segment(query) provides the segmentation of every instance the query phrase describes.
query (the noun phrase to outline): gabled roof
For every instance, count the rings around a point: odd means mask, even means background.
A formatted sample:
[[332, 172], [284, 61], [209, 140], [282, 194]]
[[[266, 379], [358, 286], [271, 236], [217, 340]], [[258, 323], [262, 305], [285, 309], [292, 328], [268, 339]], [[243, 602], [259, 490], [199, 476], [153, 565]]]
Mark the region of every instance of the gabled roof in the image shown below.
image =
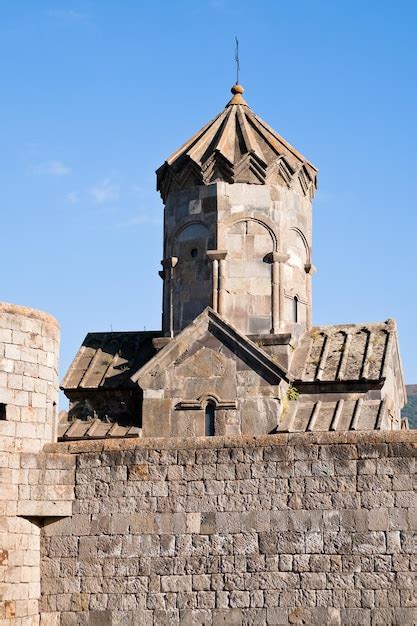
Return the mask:
[[343, 381], [382, 381], [385, 377], [393, 349], [398, 351], [395, 320], [388, 320], [380, 323], [321, 326], [313, 327], [311, 331], [305, 333], [302, 337], [294, 355], [290, 369], [296, 383], [319, 383]]
[[99, 389], [132, 388], [131, 376], [145, 363], [154, 356], [155, 352], [152, 342], [153, 338], [162, 336], [162, 332], [152, 331], [145, 331], [141, 332], [124, 332], [88, 333], [74, 359], [61, 384], [63, 390], [87, 389]]
[[214, 335], [241, 359], [254, 365], [268, 378], [277, 381], [284, 380], [289, 381], [291, 376], [265, 352], [254, 343], [229, 324], [208, 306], [198, 317], [175, 337], [150, 360], [133, 375], [131, 380], [139, 384], [145, 382], [148, 375], [155, 376], [158, 371], [162, 371], [178, 359], [180, 355], [184, 354], [194, 342], [208, 330]]
[[317, 183], [317, 169], [302, 155], [253, 112], [242, 97], [243, 87], [237, 84], [232, 87], [233, 96], [223, 111], [199, 131], [180, 148], [172, 154], [157, 171], [157, 187], [165, 201], [170, 191], [220, 181], [231, 183], [240, 183], [263, 184], [270, 182], [290, 187], [296, 181], [305, 195], [313, 196]]

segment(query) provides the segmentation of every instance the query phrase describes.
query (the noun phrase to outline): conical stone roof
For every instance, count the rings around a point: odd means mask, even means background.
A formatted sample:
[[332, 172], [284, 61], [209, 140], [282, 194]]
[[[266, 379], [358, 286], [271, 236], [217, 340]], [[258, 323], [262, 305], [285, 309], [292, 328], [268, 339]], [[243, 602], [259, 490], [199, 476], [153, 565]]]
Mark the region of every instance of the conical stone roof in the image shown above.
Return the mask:
[[270, 184], [279, 184], [289, 187], [297, 187], [303, 195], [313, 196], [317, 181], [317, 169], [302, 155], [253, 112], [243, 97], [244, 88], [239, 84], [235, 84], [231, 89], [233, 96], [222, 112], [200, 130], [180, 148], [170, 156], [157, 171], [157, 187], [164, 201], [171, 191], [222, 181], [229, 183]]

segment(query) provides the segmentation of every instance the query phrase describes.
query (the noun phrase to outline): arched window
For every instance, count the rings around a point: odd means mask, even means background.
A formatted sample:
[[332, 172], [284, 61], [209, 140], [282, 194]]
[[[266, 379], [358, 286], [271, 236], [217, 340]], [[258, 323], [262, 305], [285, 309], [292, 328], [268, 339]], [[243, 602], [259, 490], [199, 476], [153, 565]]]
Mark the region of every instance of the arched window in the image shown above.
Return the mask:
[[213, 402], [207, 402], [205, 409], [205, 436], [215, 436], [215, 406]]
[[298, 298], [296, 295], [293, 300], [293, 304], [292, 313], [293, 322], [298, 322], [298, 313], [299, 315], [298, 306], [298, 302], [299, 304]]

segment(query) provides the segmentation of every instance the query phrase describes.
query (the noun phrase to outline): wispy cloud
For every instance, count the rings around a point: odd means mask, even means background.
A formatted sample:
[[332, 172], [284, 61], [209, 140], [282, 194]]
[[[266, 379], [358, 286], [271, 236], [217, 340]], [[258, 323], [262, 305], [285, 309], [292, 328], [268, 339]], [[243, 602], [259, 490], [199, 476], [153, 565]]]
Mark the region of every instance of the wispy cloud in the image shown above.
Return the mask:
[[73, 191], [67, 194], [66, 199], [70, 204], [77, 204], [79, 201], [79, 195], [77, 192]]
[[35, 165], [30, 168], [33, 173], [38, 175], [61, 176], [67, 175], [71, 173], [71, 168], [65, 164], [61, 161], [55, 160], [46, 162]]
[[96, 204], [104, 204], [108, 202], [113, 201], [118, 199], [120, 194], [119, 191], [119, 186], [115, 183], [109, 178], [105, 178], [94, 185], [90, 188], [89, 193], [93, 199]]
[[53, 18], [69, 20], [83, 20], [87, 18], [87, 14], [78, 11], [61, 9], [53, 10], [55, 9], [46, 11], [46, 15]]

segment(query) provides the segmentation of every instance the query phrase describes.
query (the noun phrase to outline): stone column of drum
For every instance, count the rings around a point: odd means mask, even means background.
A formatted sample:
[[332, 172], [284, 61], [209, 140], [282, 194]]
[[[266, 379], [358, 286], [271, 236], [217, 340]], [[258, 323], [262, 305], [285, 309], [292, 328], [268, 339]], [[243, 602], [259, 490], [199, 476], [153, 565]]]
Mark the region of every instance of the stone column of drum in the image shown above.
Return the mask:
[[17, 516], [19, 500], [42, 499], [39, 472], [36, 468], [36, 454], [41, 451], [45, 443], [56, 440], [56, 412], [58, 385], [59, 326], [55, 319], [45, 313], [24, 307], [0, 302], [0, 623], [18, 626], [38, 624], [38, 601], [40, 594], [40, 574], [39, 527], [27, 519]]

